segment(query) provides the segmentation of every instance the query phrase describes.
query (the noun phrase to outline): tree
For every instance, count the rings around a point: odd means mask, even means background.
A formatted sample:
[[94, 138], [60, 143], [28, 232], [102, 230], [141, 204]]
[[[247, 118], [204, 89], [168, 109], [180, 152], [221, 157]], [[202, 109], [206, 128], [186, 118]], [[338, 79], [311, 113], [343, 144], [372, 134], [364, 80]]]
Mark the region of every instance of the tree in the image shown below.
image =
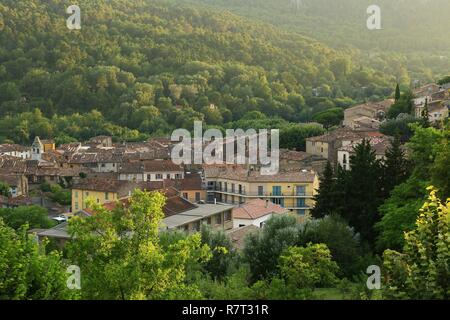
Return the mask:
[[327, 129], [331, 127], [339, 125], [344, 118], [344, 112], [342, 108], [333, 108], [318, 113], [313, 116], [313, 121], [315, 121], [323, 125]]
[[230, 238], [222, 231], [214, 231], [211, 227], [207, 225], [203, 225], [201, 229], [201, 239], [202, 243], [207, 245], [211, 248], [212, 252], [212, 257], [204, 266], [204, 270], [211, 275], [213, 279], [224, 279], [229, 273], [234, 261], [236, 257], [236, 253], [234, 249]]
[[[445, 190], [448, 181], [432, 178], [435, 166], [444, 170], [448, 167], [448, 159], [441, 158], [442, 152], [446, 153], [445, 130], [439, 130], [431, 127], [426, 128], [416, 125], [412, 127], [414, 134], [407, 146], [409, 150], [409, 160], [414, 168], [409, 178], [403, 183], [393, 189], [390, 197], [386, 199], [379, 209], [379, 212], [381, 217], [380, 222], [376, 224], [376, 229], [379, 234], [377, 241], [377, 245], [378, 249], [384, 249], [389, 248], [399, 250], [403, 245], [403, 233], [406, 231], [411, 231], [414, 226], [416, 219], [417, 212], [424, 202], [426, 194], [426, 186], [434, 184]], [[442, 172], [442, 176], [445, 180], [445, 173]]]
[[71, 299], [77, 298], [77, 292], [73, 290], [69, 290], [66, 283], [69, 275], [66, 271], [67, 266], [63, 263], [61, 254], [55, 251], [49, 253], [45, 253], [45, 248], [46, 242], [39, 244], [27, 232], [27, 228], [21, 228], [17, 232], [6, 225], [0, 217], [0, 300], [48, 300]]
[[382, 203], [381, 172], [381, 167], [380, 163], [377, 159], [369, 141], [363, 140], [361, 143], [355, 146], [354, 151], [350, 158], [350, 170], [347, 174], [345, 185], [341, 186], [337, 184], [336, 189], [345, 190], [346, 196], [339, 213], [343, 217], [347, 220], [350, 225], [361, 235], [362, 239], [373, 245], [375, 240], [374, 224], [379, 220], [378, 207]]
[[437, 190], [432, 187], [428, 187], [429, 195], [428, 199], [419, 212], [415, 229], [404, 234], [405, 244], [401, 253], [393, 250], [386, 250], [383, 255], [385, 276], [384, 296], [388, 298], [403, 299], [438, 299], [449, 300], [450, 294], [450, 198], [445, 205], [436, 195]]
[[312, 216], [315, 218], [321, 218], [327, 215], [332, 214], [335, 210], [334, 194], [335, 186], [333, 175], [333, 170], [330, 162], [328, 161], [324, 171], [323, 176], [320, 180], [319, 188], [314, 198], [315, 204], [314, 208], [311, 211]]
[[437, 82], [439, 85], [443, 85], [449, 83], [450, 83], [450, 76], [447, 76], [441, 79]]
[[401, 95], [400, 88], [399, 84], [397, 83], [395, 91], [395, 102], [396, 102], [400, 99]]
[[45, 208], [38, 206], [23, 206], [15, 208], [0, 208], [0, 218], [3, 218], [5, 224], [12, 228], [16, 230], [25, 225], [28, 225], [31, 229], [38, 228], [49, 228], [55, 225], [53, 221], [48, 218], [48, 212]]
[[250, 266], [250, 280], [252, 283], [258, 280], [266, 279], [270, 278], [279, 273], [278, 264], [278, 259], [283, 251], [288, 247], [296, 245], [299, 235], [296, 224], [296, 217], [289, 215], [282, 215], [280, 216], [275, 216], [268, 220], [263, 229], [258, 232], [252, 233], [247, 236], [245, 240], [245, 246], [243, 252], [243, 258]]
[[289, 247], [285, 249], [279, 259], [278, 266], [280, 271], [280, 275], [272, 279], [258, 282], [252, 286], [255, 296], [259, 299], [266, 299], [277, 300], [275, 299], [290, 300], [307, 299], [313, 297], [313, 292], [315, 288], [326, 287], [335, 285], [337, 281], [336, 273], [339, 269], [336, 263], [332, 260], [330, 252], [325, 244], [309, 244], [305, 247]]
[[80, 267], [83, 273], [82, 298], [87, 299], [162, 299], [201, 298], [197, 287], [186, 282], [186, 269], [189, 264], [196, 262], [207, 262], [211, 256], [210, 250], [207, 245], [202, 245], [200, 234], [192, 235], [175, 242], [164, 248], [160, 245], [159, 228], [164, 215], [162, 209], [165, 202], [164, 196], [158, 192], [148, 193], [137, 190], [133, 193], [128, 206], [118, 206], [110, 212], [101, 206], [91, 205], [96, 213], [91, 217], [74, 217], [69, 222], [69, 231], [72, 239], [67, 248], [70, 259]]
[[310, 243], [319, 244], [321, 243], [327, 245], [331, 253], [333, 259], [338, 265], [340, 270], [339, 275], [350, 278], [364, 271], [373, 259], [360, 241], [360, 236], [348, 224], [344, 219], [337, 215], [331, 215], [320, 219], [308, 221], [299, 227], [299, 239], [296, 246], [304, 246]]
[[402, 183], [408, 178], [409, 172], [409, 162], [406, 160], [405, 153], [402, 147], [399, 137], [397, 135], [391, 143], [390, 147], [386, 150], [384, 163], [383, 164], [383, 175], [384, 173], [383, 182], [383, 189], [385, 197], [387, 198], [394, 187]]
[[403, 93], [399, 99], [390, 107], [388, 111], [387, 116], [389, 119], [395, 119], [398, 115], [403, 113], [407, 114], [411, 114], [412, 112], [412, 108], [413, 104], [412, 101], [414, 98], [414, 94], [410, 91], [406, 91], [408, 92]]
[[10, 197], [11, 195], [11, 191], [10, 187], [7, 183], [1, 182], [0, 183], [0, 194], [1, 196]]
[[414, 227], [414, 223], [417, 217], [417, 212], [423, 204], [425, 195], [425, 190], [427, 183], [420, 180], [412, 176], [405, 182], [395, 187], [391, 193], [390, 197], [385, 200], [383, 204], [379, 207], [380, 221], [376, 223], [375, 228], [378, 234], [376, 245], [379, 253], [388, 248], [398, 250], [402, 248], [404, 244], [404, 240], [403, 236], [404, 232], [411, 231]]

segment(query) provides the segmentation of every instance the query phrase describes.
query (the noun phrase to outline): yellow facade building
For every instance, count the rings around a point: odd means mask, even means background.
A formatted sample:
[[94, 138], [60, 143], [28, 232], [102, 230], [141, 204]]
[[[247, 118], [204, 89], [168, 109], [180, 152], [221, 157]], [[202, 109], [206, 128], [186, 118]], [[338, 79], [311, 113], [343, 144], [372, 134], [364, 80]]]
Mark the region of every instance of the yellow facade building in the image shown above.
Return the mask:
[[205, 168], [205, 176], [208, 186], [208, 202], [219, 202], [235, 204], [245, 203], [250, 200], [258, 198], [268, 200], [285, 208], [294, 213], [302, 220], [310, 216], [310, 211], [314, 206], [314, 197], [319, 187], [319, 179], [317, 174], [313, 171], [305, 170], [285, 171], [280, 172], [276, 175], [261, 175], [258, 170], [251, 171], [237, 166], [229, 166], [220, 168]]

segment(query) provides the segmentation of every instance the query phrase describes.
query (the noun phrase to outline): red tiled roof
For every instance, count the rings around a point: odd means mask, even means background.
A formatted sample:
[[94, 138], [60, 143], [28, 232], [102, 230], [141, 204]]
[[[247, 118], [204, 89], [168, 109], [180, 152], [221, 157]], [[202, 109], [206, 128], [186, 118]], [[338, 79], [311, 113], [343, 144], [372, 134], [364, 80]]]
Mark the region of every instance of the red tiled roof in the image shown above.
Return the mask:
[[254, 220], [269, 214], [279, 214], [286, 213], [287, 209], [283, 208], [280, 206], [269, 201], [264, 200], [260, 199], [254, 199], [233, 209], [232, 214], [233, 214], [233, 218]]

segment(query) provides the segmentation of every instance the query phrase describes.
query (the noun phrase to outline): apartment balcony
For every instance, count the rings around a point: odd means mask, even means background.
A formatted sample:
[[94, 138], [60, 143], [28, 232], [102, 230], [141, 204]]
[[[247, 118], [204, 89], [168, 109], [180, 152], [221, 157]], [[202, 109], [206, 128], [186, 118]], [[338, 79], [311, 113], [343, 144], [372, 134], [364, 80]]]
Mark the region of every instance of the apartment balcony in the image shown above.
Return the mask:
[[215, 187], [216, 188], [210, 188], [209, 187], [208, 192], [213, 192], [230, 195], [248, 197], [260, 197], [267, 198], [265, 197], [276, 198], [312, 198], [314, 194], [306, 193], [298, 193], [294, 192], [284, 193], [279, 193], [265, 192], [261, 193], [255, 192], [248, 192], [244, 190], [243, 189], [240, 193], [239, 190], [233, 190]]

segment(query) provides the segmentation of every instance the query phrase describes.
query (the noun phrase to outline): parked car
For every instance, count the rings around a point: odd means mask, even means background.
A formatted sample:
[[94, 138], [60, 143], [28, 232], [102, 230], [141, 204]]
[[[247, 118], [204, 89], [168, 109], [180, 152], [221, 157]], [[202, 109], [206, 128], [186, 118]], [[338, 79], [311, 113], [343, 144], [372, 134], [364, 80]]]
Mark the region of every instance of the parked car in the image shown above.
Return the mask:
[[56, 216], [51, 219], [54, 220], [58, 222], [59, 223], [60, 223], [68, 221], [68, 217], [64, 215], [58, 215], [60, 216]]

